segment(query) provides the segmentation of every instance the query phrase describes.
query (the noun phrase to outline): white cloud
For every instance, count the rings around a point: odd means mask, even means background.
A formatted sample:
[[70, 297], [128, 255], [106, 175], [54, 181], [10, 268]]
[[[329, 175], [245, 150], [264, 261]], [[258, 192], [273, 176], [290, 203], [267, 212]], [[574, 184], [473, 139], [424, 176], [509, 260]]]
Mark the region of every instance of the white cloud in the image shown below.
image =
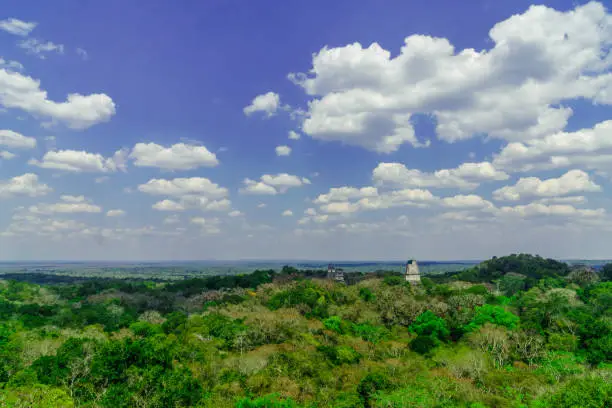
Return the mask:
[[334, 214], [347, 214], [355, 212], [359, 210], [361, 206], [357, 203], [343, 202], [330, 202], [332, 203], [325, 204], [320, 207], [321, 211], [325, 213]]
[[39, 182], [37, 174], [27, 173], [20, 176], [15, 177], [6, 181], [0, 181], [0, 198], [9, 198], [15, 196], [25, 196], [34, 197], [43, 196], [54, 190], [47, 185]]
[[80, 203], [85, 202], [88, 200], [82, 195], [78, 196], [66, 195], [62, 195], [60, 198], [62, 201], [70, 203]]
[[183, 211], [189, 209], [198, 209], [204, 211], [228, 211], [231, 207], [231, 201], [225, 198], [227, 194], [227, 189], [221, 187], [207, 179], [194, 177], [189, 179], [181, 178], [170, 180], [154, 179], [138, 187], [141, 192], [154, 195], [164, 195], [178, 197], [178, 200], [165, 199], [154, 204], [151, 208], [161, 211]]
[[261, 203], [257, 205], [257, 208], [265, 208], [267, 205], [265, 203]]
[[115, 105], [112, 99], [104, 93], [85, 95], [74, 93], [68, 94], [66, 101], [56, 102], [49, 99], [46, 91], [41, 89], [39, 81], [16, 72], [0, 68], [0, 106], [10, 109], [20, 109], [33, 115], [51, 119], [52, 123], [63, 123], [74, 129], [83, 129], [88, 128], [96, 124], [108, 121], [115, 113]]
[[600, 217], [606, 214], [604, 208], [594, 209], [577, 209], [569, 204], [549, 205], [534, 203], [529, 204], [525, 205], [502, 207], [498, 210], [500, 215], [504, 215], [524, 217], [543, 216], [555, 216], [578, 217]]
[[105, 158], [100, 154], [83, 151], [67, 150], [61, 150], [57, 151], [50, 151], [45, 154], [41, 161], [32, 158], [28, 163], [42, 168], [60, 170], [72, 172], [99, 172], [101, 173], [114, 172], [118, 170], [126, 171], [125, 165], [127, 153], [125, 150], [119, 150], [111, 158]]
[[335, 201], [346, 201], [350, 199], [354, 199], [368, 197], [374, 197], [378, 196], [378, 192], [377, 188], [373, 187], [365, 187], [361, 188], [349, 187], [344, 186], [337, 188], [331, 188], [328, 193], [319, 195], [314, 201], [314, 203], [319, 204], [326, 204]]
[[235, 210], [233, 211], [231, 211], [228, 215], [231, 217], [239, 217], [244, 215], [241, 211]]
[[284, 173], [280, 173], [275, 175], [263, 175], [260, 180], [267, 184], [278, 188], [282, 188], [297, 187], [312, 183], [306, 178], [301, 178], [297, 176]]
[[27, 53], [34, 55], [42, 59], [46, 58], [46, 54], [51, 53], [64, 54], [64, 45], [60, 44], [56, 44], [50, 41], [45, 42], [32, 38], [21, 40], [18, 44], [19, 47], [27, 51]]
[[583, 192], [596, 192], [601, 191], [601, 187], [593, 182], [587, 173], [581, 170], [571, 170], [560, 177], [542, 180], [536, 177], [520, 178], [514, 186], [506, 186], [495, 191], [493, 195], [496, 200], [505, 201], [517, 201], [525, 198], [536, 197], [554, 197]]
[[275, 151], [277, 156], [288, 156], [290, 155], [292, 150], [289, 146], [283, 145], [275, 147]]
[[266, 184], [262, 182], [258, 182], [247, 178], [243, 182], [245, 187], [239, 190], [242, 193], [248, 194], [267, 195], [275, 195], [279, 192], [272, 186]]
[[[439, 199], [427, 190], [417, 189], [408, 189], [398, 190], [381, 193], [374, 187], [368, 187], [358, 188], [346, 187], [332, 188], [328, 193], [319, 195], [314, 201], [314, 203], [320, 205], [320, 211], [329, 214], [348, 214], [360, 211], [385, 209], [404, 206], [414, 206], [425, 207]], [[318, 214], [314, 208], [308, 208], [305, 213], [309, 217], [316, 217]]]
[[139, 191], [153, 195], [180, 196], [193, 195], [211, 198], [222, 198], [228, 195], [228, 190], [222, 187], [206, 178], [198, 177], [190, 178], [177, 178], [169, 180], [163, 179], [151, 179], [146, 184], [142, 184], [138, 186]]
[[0, 29], [11, 34], [21, 36], [27, 36], [36, 28], [37, 24], [36, 22], [27, 22], [14, 18], [11, 18], [0, 21]]
[[305, 210], [304, 213], [309, 216], [313, 216], [317, 215], [317, 213], [315, 209], [313, 208], [309, 208]]
[[66, 233], [76, 231], [81, 231], [87, 228], [86, 224], [73, 220], [46, 218], [40, 218], [40, 216], [22, 212], [13, 215], [10, 225], [5, 231], [0, 233], [2, 235], [8, 236], [31, 235], [47, 236]]
[[500, 168], [516, 171], [527, 171], [560, 168], [575, 166], [583, 166], [594, 169], [610, 169], [612, 165], [612, 137], [612, 121], [604, 121], [591, 128], [582, 129], [574, 132], [558, 132], [539, 139], [522, 142], [511, 143], [504, 147], [494, 159], [493, 163]]
[[608, 72], [612, 62], [608, 52], [612, 39], [612, 18], [601, 3], [591, 2], [564, 13], [545, 6], [532, 6], [522, 14], [517, 14], [495, 25], [489, 33], [493, 48], [480, 51], [473, 49], [456, 50], [447, 39], [414, 34], [406, 38], [399, 54], [394, 55], [375, 42], [366, 48], [357, 43], [335, 48], [325, 47], [312, 56], [312, 68], [305, 74], [290, 74], [290, 78], [314, 98], [309, 103], [302, 130], [311, 137], [322, 140], [333, 140], [382, 152], [396, 151], [402, 143], [418, 144], [409, 119], [417, 112], [435, 116], [438, 137], [447, 141], [461, 140], [485, 134], [491, 137], [514, 141], [536, 139], [564, 128], [573, 110], [562, 105], [564, 101], [581, 98], [603, 104], [612, 104], [612, 77]]
[[543, 198], [536, 201], [536, 203], [545, 204], [583, 204], [588, 202], [587, 198], [583, 196], [571, 196], [567, 197], [557, 197]]
[[0, 57], [0, 68], [4, 68], [10, 71], [22, 71], [25, 67], [20, 63], [16, 61], [8, 61]]
[[284, 173], [273, 175], [265, 175], [261, 176], [260, 181], [257, 181], [247, 178], [243, 181], [245, 187], [238, 190], [242, 193], [248, 194], [273, 195], [285, 193], [289, 188], [302, 186], [307, 184], [311, 184], [310, 180], [306, 178], [301, 178], [297, 176]]
[[256, 112], [265, 112], [268, 117], [273, 116], [279, 108], [280, 104], [280, 98], [278, 94], [274, 92], [268, 92], [268, 93], [259, 95], [255, 97], [249, 105], [243, 109], [246, 116], [250, 115]]
[[292, 130], [290, 132], [289, 130], [288, 138], [291, 140], [299, 140], [300, 138], [300, 134]]
[[8, 151], [0, 151], [0, 159], [7, 160], [9, 160], [15, 158], [16, 156], [15, 154]]
[[457, 222], [471, 222], [480, 221], [481, 219], [476, 216], [465, 211], [452, 211], [450, 212], [446, 212], [439, 215], [437, 219], [441, 220]]
[[76, 196], [61, 196], [62, 202], [50, 204], [44, 203], [28, 207], [29, 213], [38, 214], [70, 213], [100, 213], [103, 209], [96, 205], [87, 202], [84, 196], [74, 197]]
[[509, 178], [507, 174], [498, 170], [490, 162], [483, 162], [479, 163], [464, 163], [457, 167], [452, 169], [448, 169], [438, 170], [432, 173], [423, 172], [417, 169], [409, 169], [404, 165], [400, 163], [380, 163], [373, 171], [372, 177], [377, 184], [407, 187], [459, 188], [464, 189], [475, 189], [481, 182], [505, 180]]
[[293, 216], [293, 212], [290, 210], [285, 210], [282, 214], [283, 217], [288, 217]]
[[493, 208], [494, 206], [490, 201], [486, 200], [481, 197], [477, 195], [457, 195], [456, 196], [443, 198], [441, 201], [442, 205], [452, 208], [467, 209], [478, 209]]
[[[204, 211], [227, 211], [231, 209], [231, 201], [227, 199], [213, 200], [206, 198], [199, 198], [197, 202], [196, 207], [197, 208]], [[185, 198], [189, 203], [189, 198]]]
[[95, 183], [99, 184], [107, 182], [110, 178], [111, 177], [106, 176], [103, 176], [95, 178]]
[[0, 130], [0, 146], [4, 146], [12, 148], [32, 149], [36, 147], [36, 139], [32, 137], [28, 137], [16, 132], [9, 130]]
[[155, 167], [170, 170], [188, 170], [195, 169], [199, 167], [213, 167], [219, 164], [216, 155], [203, 146], [190, 145], [182, 143], [175, 144], [169, 147], [164, 147], [154, 143], [138, 143], [134, 147], [129, 157], [134, 160], [134, 165], [140, 167]]
[[201, 217], [193, 217], [190, 221], [192, 224], [200, 226], [203, 233], [210, 234], [216, 234], [222, 232], [218, 227], [220, 221], [216, 218], [209, 219]]
[[368, 197], [360, 199], [357, 203], [362, 210], [376, 210], [404, 206], [415, 206], [422, 207], [427, 206], [438, 199], [438, 197], [434, 196], [430, 191], [421, 189], [404, 189], [382, 194], [376, 197]]
[[163, 200], [158, 202], [153, 205], [152, 208], [159, 211], [173, 211], [171, 212], [180, 211], [184, 211], [185, 207], [180, 203], [173, 200], [165, 199]]
[[107, 211], [106, 216], [111, 217], [120, 217], [125, 215], [127, 213], [123, 210], [119, 209], [115, 209]]

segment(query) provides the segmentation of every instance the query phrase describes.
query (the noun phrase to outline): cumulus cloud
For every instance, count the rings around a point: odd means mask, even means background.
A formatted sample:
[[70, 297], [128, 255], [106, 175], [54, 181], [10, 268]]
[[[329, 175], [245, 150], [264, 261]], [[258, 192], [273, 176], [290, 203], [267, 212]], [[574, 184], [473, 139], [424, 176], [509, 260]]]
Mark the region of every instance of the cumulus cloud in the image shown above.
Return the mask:
[[509, 178], [508, 174], [496, 169], [490, 162], [482, 162], [480, 163], [464, 163], [456, 168], [439, 170], [432, 173], [424, 172], [418, 169], [409, 169], [404, 165], [400, 163], [380, 163], [373, 171], [372, 177], [377, 184], [407, 187], [459, 188], [464, 189], [473, 189], [477, 187], [483, 182], [505, 180]]
[[208, 179], [199, 177], [193, 177], [191, 178], [177, 178], [169, 180], [163, 179], [153, 179], [144, 184], [138, 186], [139, 191], [153, 195], [162, 195], [173, 197], [173, 199], [164, 199], [154, 204], [152, 208], [159, 211], [184, 211], [190, 209], [196, 209], [204, 211], [227, 211], [231, 209], [231, 201], [225, 198], [228, 194], [228, 190], [212, 182]]
[[292, 150], [289, 146], [283, 145], [275, 147], [275, 151], [277, 156], [288, 156], [290, 155]]
[[583, 204], [588, 202], [587, 198], [583, 196], [570, 196], [566, 197], [555, 197], [543, 198], [536, 201], [536, 203], [545, 204]]
[[61, 202], [51, 204], [43, 203], [28, 207], [28, 211], [33, 214], [43, 214], [47, 215], [57, 213], [99, 213], [102, 211], [101, 207], [86, 201], [85, 196], [75, 196], [63, 195], [61, 198]]
[[83, 151], [69, 150], [60, 150], [46, 152], [41, 161], [32, 158], [28, 163], [42, 168], [67, 171], [72, 172], [95, 172], [102, 173], [115, 172], [119, 170], [126, 171], [126, 161], [127, 151], [123, 150], [117, 151], [112, 157], [106, 158], [100, 154]]
[[48, 98], [47, 92], [41, 89], [39, 81], [30, 77], [4, 68], [0, 68], [0, 106], [9, 109], [19, 109], [38, 117], [50, 118], [51, 123], [62, 123], [73, 129], [83, 129], [88, 128], [96, 124], [108, 121], [115, 113], [115, 105], [113, 101], [108, 95], [101, 93], [97, 94], [83, 95], [76, 93], [69, 94], [64, 102], [56, 102]]
[[[439, 199], [427, 190], [417, 189], [404, 189], [380, 193], [376, 187], [367, 187], [359, 188], [343, 186], [345, 187], [333, 188], [327, 193], [319, 195], [313, 202], [319, 205], [319, 211], [328, 214], [351, 214], [359, 211], [389, 209], [389, 208], [405, 206], [427, 206]], [[308, 208], [305, 213], [307, 217], [316, 217], [320, 213], [312, 208]]]
[[176, 201], [167, 199], [158, 202], [153, 205], [152, 208], [159, 211], [172, 211], [170, 212], [184, 211], [185, 209], [184, 205]]
[[582, 166], [592, 169], [610, 169], [612, 165], [612, 137], [612, 121], [605, 121], [597, 124], [592, 128], [587, 128], [572, 132], [557, 132], [542, 138], [523, 142], [513, 142], [504, 147], [498, 155], [494, 158], [493, 162], [497, 167], [511, 171], [517, 171], [521, 172], [578, 166]]
[[529, 203], [531, 204], [523, 205], [502, 207], [498, 210], [500, 215], [517, 216], [522, 217], [545, 216], [585, 217], [591, 218], [594, 217], [601, 217], [605, 215], [605, 209], [601, 208], [597, 209], [579, 209], [567, 204], [548, 205], [537, 203]]
[[283, 217], [288, 217], [293, 216], [293, 212], [290, 210], [285, 210], [282, 214]]
[[494, 206], [490, 201], [486, 200], [479, 196], [471, 194], [472, 195], [458, 195], [451, 197], [446, 197], [441, 200], [441, 204], [446, 207], [464, 209], [478, 209], [493, 208]]
[[120, 217], [125, 215], [127, 213], [123, 210], [119, 209], [115, 209], [107, 211], [106, 216], [109, 217]]
[[0, 159], [7, 160], [9, 160], [15, 158], [16, 156], [15, 154], [8, 151], [0, 151]]
[[317, 204], [326, 204], [335, 201], [346, 201], [350, 199], [354, 199], [368, 197], [374, 197], [378, 196], [378, 189], [374, 187], [365, 187], [361, 188], [349, 187], [344, 186], [344, 187], [335, 188], [331, 188], [328, 193], [319, 195], [314, 201]]
[[241, 193], [248, 194], [273, 195], [285, 193], [290, 188], [303, 186], [311, 183], [309, 179], [285, 173], [281, 173], [274, 175], [264, 175], [257, 181], [247, 178], [243, 182], [245, 186], [239, 190]]
[[291, 140], [299, 140], [300, 138], [300, 134], [295, 131], [291, 130], [290, 132], [289, 130], [288, 138]]
[[31, 149], [36, 147], [36, 139], [32, 137], [28, 137], [16, 132], [9, 130], [0, 130], [0, 146], [5, 146], [11, 148], [27, 149]]
[[560, 177], [543, 180], [536, 177], [520, 178], [514, 186], [506, 186], [494, 191], [493, 195], [496, 200], [505, 201], [518, 201], [525, 198], [536, 197], [555, 197], [584, 192], [596, 192], [601, 191], [601, 187], [593, 182], [588, 174], [581, 170], [571, 170]]
[[273, 92], [268, 92], [268, 93], [259, 95], [255, 97], [252, 101], [250, 105], [246, 106], [243, 110], [247, 116], [252, 114], [256, 112], [261, 112], [265, 113], [267, 117], [273, 116], [276, 112], [280, 106], [280, 97], [277, 93]]
[[0, 21], [0, 30], [4, 31], [11, 34], [19, 36], [27, 36], [36, 28], [37, 24], [36, 22], [28, 22], [24, 21], [14, 18], [8, 18]]
[[196, 209], [204, 211], [228, 211], [231, 207], [231, 201], [227, 199], [214, 200], [206, 197], [192, 196], [185, 196], [175, 200], [165, 199], [154, 204], [152, 208], [159, 211], [175, 212], [184, 211], [190, 209]]
[[216, 155], [203, 146], [190, 145], [182, 143], [175, 144], [169, 147], [164, 147], [154, 143], [139, 143], [134, 146], [129, 157], [134, 160], [134, 165], [140, 167], [155, 167], [168, 170], [189, 170], [201, 167], [213, 167], [219, 164]]
[[34, 197], [43, 196], [54, 190], [46, 184], [40, 182], [37, 174], [27, 173], [8, 180], [0, 180], [0, 198], [8, 198], [16, 196], [25, 196]]
[[74, 220], [64, 219], [56, 219], [48, 217], [42, 218], [38, 215], [34, 215], [29, 213], [20, 212], [13, 215], [11, 222], [5, 231], [0, 232], [0, 235], [9, 236], [29, 235], [50, 236], [72, 232], [80, 232], [87, 228], [86, 224]]
[[448, 39], [414, 34], [407, 38], [396, 56], [375, 42], [366, 48], [358, 43], [332, 48], [325, 47], [313, 56], [311, 69], [306, 73], [290, 74], [290, 78], [312, 97], [302, 127], [303, 132], [319, 140], [333, 140], [382, 152], [396, 151], [402, 143], [418, 144], [410, 120], [415, 113], [431, 114], [435, 119], [438, 138], [451, 142], [485, 134], [490, 137], [516, 141], [536, 139], [563, 129], [574, 111], [562, 105], [564, 101], [581, 98], [604, 104], [612, 104], [612, 78], [608, 73], [612, 60], [609, 56], [609, 47], [612, 42], [612, 18], [601, 3], [591, 2], [563, 12], [544, 6], [532, 6], [522, 14], [515, 15], [494, 25], [488, 34], [493, 47], [480, 51], [470, 49], [456, 50]]
[[206, 178], [200, 177], [193, 177], [189, 178], [159, 179], [151, 179], [146, 183], [138, 186], [139, 191], [148, 194], [155, 195], [178, 196], [185, 196], [189, 195], [202, 196], [210, 198], [222, 198], [228, 195], [228, 190], [222, 187]]
[[234, 210], [227, 214], [231, 217], [239, 217], [244, 215], [241, 211], [237, 210]]

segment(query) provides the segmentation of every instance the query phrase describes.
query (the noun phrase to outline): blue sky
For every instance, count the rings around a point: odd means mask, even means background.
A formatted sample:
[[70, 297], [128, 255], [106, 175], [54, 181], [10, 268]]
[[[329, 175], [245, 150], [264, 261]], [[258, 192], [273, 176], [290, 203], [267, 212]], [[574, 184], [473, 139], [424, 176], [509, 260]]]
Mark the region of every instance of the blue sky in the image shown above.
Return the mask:
[[612, 53], [612, 15], [601, 2], [550, 1], [534, 6], [525, 1], [372, 1], [256, 2], [236, 1], [136, 2], [28, 1], [6, 0], [0, 18], [0, 259], [166, 260], [191, 259], [478, 259], [515, 252], [527, 252], [562, 258], [607, 258], [612, 230], [609, 186], [612, 166]]

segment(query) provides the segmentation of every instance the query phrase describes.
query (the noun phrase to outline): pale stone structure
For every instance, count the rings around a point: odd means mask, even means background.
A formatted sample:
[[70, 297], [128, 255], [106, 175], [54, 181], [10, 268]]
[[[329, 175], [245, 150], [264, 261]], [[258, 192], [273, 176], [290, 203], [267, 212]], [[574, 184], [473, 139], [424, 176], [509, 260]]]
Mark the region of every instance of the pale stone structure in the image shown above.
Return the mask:
[[342, 269], [340, 268], [336, 268], [333, 264], [329, 264], [328, 267], [327, 278], [330, 279], [343, 283], [345, 283], [344, 273]]
[[417, 263], [414, 259], [407, 262], [405, 268], [405, 280], [411, 284], [417, 285], [421, 283], [419, 268]]

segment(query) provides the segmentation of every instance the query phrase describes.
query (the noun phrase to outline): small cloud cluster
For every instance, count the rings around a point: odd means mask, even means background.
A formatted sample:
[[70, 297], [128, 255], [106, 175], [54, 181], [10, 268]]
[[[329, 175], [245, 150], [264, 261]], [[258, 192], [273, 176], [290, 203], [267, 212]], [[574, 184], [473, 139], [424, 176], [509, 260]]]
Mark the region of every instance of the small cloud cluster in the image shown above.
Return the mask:
[[269, 93], [262, 94], [255, 97], [250, 104], [243, 109], [244, 114], [248, 116], [256, 112], [263, 112], [268, 117], [273, 116], [280, 107], [280, 98], [278, 94], [274, 92], [267, 92]]
[[269, 195], [284, 194], [289, 188], [300, 187], [311, 183], [309, 179], [284, 173], [274, 175], [264, 175], [257, 181], [247, 178], [243, 181], [244, 187], [240, 191], [241, 193], [246, 194]]
[[182, 211], [189, 209], [198, 209], [204, 211], [228, 211], [231, 207], [231, 201], [226, 198], [228, 195], [228, 190], [222, 187], [206, 178], [198, 177], [193, 177], [189, 178], [161, 179], [151, 179], [146, 183], [138, 186], [138, 190], [146, 194], [153, 195], [160, 195], [172, 197], [155, 203], [152, 208], [159, 211], [167, 211], [171, 212]]

